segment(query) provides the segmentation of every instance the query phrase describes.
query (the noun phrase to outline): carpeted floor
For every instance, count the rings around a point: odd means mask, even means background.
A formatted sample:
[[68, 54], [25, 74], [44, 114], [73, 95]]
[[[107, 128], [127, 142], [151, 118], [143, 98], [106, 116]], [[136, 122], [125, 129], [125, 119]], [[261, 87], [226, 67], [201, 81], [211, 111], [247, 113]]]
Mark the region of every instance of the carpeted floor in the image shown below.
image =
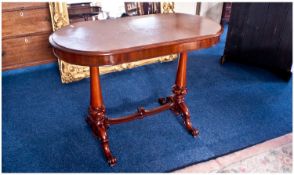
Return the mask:
[[[2, 76], [2, 168], [3, 172], [163, 172], [170, 171], [196, 163], [208, 160], [282, 135], [292, 131], [292, 80], [287, 83], [269, 72], [256, 68], [233, 63], [219, 64], [219, 59], [223, 52], [225, 41], [223, 36], [221, 43], [212, 48], [189, 53], [188, 76], [188, 93], [186, 100], [191, 112], [193, 125], [199, 128], [200, 136], [195, 139], [187, 133], [180, 119], [168, 111], [159, 114], [153, 117], [124, 124], [111, 126], [109, 130], [110, 144], [113, 153], [119, 161], [115, 167], [109, 167], [105, 161], [98, 140], [94, 139], [90, 129], [84, 120], [86, 115], [89, 102], [89, 80], [85, 79], [79, 82], [65, 85], [60, 82], [58, 69], [56, 64], [29, 68], [21, 70], [4, 72]], [[147, 109], [158, 105], [156, 99], [169, 95], [176, 73], [177, 61], [166, 63], [161, 63], [145, 66], [130, 70], [103, 75], [101, 80], [105, 104], [108, 116], [115, 117], [134, 112], [138, 106], [143, 106]]]

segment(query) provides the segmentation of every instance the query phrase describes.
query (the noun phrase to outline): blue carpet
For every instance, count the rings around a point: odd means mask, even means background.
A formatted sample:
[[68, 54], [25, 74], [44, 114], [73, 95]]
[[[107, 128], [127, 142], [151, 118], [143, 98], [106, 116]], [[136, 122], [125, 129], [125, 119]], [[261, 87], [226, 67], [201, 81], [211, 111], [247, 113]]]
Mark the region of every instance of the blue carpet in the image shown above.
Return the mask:
[[[214, 158], [282, 135], [292, 131], [292, 80], [285, 82], [269, 72], [256, 68], [234, 63], [219, 64], [219, 59], [223, 52], [226, 34], [224, 34], [220, 43], [212, 48], [189, 53], [188, 74], [188, 93], [186, 100], [191, 112], [193, 125], [199, 128], [200, 136], [195, 139], [186, 131], [180, 119], [176, 117], [169, 111], [161, 113], [156, 116], [124, 124], [111, 126], [109, 130], [110, 144], [113, 153], [118, 159], [117, 165], [111, 168], [107, 165], [101, 150], [99, 141], [94, 138], [89, 127], [85, 121], [89, 100], [89, 79], [70, 84], [61, 84], [57, 65], [53, 64], [14, 71], [7, 71], [2, 74], [2, 171], [7, 172], [164, 172], [169, 171]], [[132, 113], [139, 105], [148, 108], [157, 106], [157, 98], [169, 95], [175, 78], [177, 61], [166, 63], [161, 63], [145, 66], [130, 70], [103, 75], [101, 79], [103, 93], [108, 115], [114, 117]]]

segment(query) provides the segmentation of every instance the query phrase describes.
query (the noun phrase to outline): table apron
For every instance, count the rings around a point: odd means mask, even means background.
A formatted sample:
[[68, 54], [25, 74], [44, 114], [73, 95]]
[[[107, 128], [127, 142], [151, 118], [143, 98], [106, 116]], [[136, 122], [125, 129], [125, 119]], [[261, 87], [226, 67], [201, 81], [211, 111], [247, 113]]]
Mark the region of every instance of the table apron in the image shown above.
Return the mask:
[[177, 54], [183, 52], [202, 49], [210, 47], [218, 43], [220, 39], [218, 35], [217, 37], [213, 37], [208, 39], [198, 40], [191, 42], [174, 44], [165, 46], [161, 46], [150, 48], [144, 48], [132, 51], [115, 53], [115, 52], [108, 54], [96, 54], [94, 53], [90, 54], [86, 54], [82, 52], [77, 52], [73, 51], [73, 52], [64, 51], [58, 47], [53, 48], [54, 53], [59, 59], [63, 60], [68, 63], [85, 66], [95, 66], [110, 65], [114, 65], [131, 62], [162, 56], [172, 54]]

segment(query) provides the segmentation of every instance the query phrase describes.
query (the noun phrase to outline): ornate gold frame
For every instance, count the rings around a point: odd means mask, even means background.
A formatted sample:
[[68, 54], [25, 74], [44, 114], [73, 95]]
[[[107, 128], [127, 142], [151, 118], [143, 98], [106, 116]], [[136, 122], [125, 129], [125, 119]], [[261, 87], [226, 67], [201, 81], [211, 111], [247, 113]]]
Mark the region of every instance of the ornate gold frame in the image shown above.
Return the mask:
[[162, 12], [163, 13], [175, 13], [174, 8], [174, 2], [164, 2], [161, 4]]
[[[59, 59], [58, 60], [59, 68], [61, 76], [61, 79], [62, 83], [68, 83], [81, 80], [81, 79], [89, 77], [89, 67], [75, 65], [67, 63]], [[172, 55], [170, 55], [159, 57], [153, 58], [146, 60], [139, 61], [112, 66], [102, 66], [99, 68], [100, 72], [98, 73], [103, 74], [104, 74], [117, 71], [121, 71], [127, 69], [131, 69], [136, 67], [154, 63], [161, 62], [166, 62], [175, 60], [177, 57], [176, 53]], [[52, 25], [53, 31], [54, 31], [69, 24], [69, 18], [68, 13], [67, 6], [66, 2], [49, 2], [50, 13], [51, 15]], [[174, 7], [174, 3], [170, 3], [166, 2], [162, 4], [163, 13], [175, 12], [173, 11]]]

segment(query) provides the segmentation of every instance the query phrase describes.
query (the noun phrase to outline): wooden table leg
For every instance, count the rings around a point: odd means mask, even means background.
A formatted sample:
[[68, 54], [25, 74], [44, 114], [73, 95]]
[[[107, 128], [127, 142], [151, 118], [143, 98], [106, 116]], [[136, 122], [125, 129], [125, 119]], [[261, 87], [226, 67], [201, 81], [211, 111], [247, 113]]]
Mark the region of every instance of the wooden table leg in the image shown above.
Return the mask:
[[185, 95], [187, 94], [186, 82], [186, 78], [187, 58], [187, 52], [183, 52], [180, 54], [180, 58], [178, 64], [177, 74], [175, 84], [172, 89], [173, 95], [169, 97], [159, 99], [160, 104], [164, 104], [171, 101], [175, 104], [174, 105], [171, 109], [176, 115], [182, 114], [181, 115], [184, 121], [184, 123], [187, 129], [194, 137], [198, 135], [199, 133], [198, 129], [192, 127], [191, 119], [189, 110], [184, 100]]
[[100, 83], [99, 71], [99, 67], [90, 67], [90, 101], [89, 114], [87, 118], [87, 121], [90, 125], [94, 133], [99, 139], [101, 142], [102, 148], [108, 162], [110, 166], [112, 166], [116, 164], [116, 159], [111, 153], [109, 146], [109, 142], [106, 129], [107, 129], [106, 119], [105, 114], [105, 107], [103, 101]]

